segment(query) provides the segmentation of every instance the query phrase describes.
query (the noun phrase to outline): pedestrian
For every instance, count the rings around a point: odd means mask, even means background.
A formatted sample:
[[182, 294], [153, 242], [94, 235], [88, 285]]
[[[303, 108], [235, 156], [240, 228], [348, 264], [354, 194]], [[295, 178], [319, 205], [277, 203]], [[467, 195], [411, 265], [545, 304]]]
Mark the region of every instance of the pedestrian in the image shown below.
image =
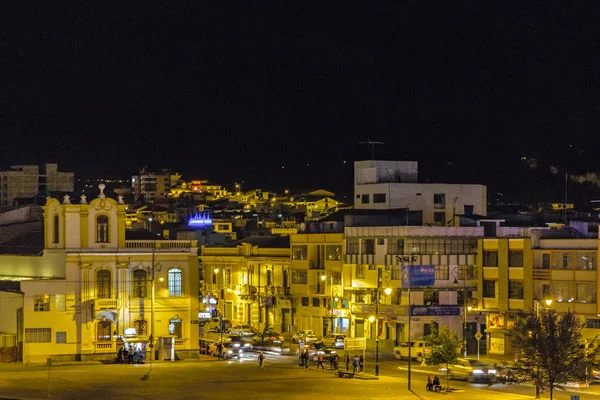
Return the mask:
[[339, 368], [339, 356], [336, 352], [334, 359], [334, 366], [335, 370], [338, 370]]
[[223, 349], [223, 345], [220, 341], [217, 345], [218, 356], [220, 360], [222, 357]]
[[124, 362], [123, 360], [124, 363], [126, 360], [128, 364], [129, 362], [129, 352], [127, 347], [125, 347], [123, 351]]
[[140, 363], [140, 353], [139, 348], [136, 348], [134, 353], [134, 357], [135, 363]]
[[430, 374], [427, 378], [427, 382], [426, 389], [428, 391], [432, 391], [433, 389], [433, 380]]
[[134, 364], [134, 352], [133, 348], [131, 348], [129, 349], [128, 358], [128, 364]]
[[303, 352], [303, 357], [304, 365], [305, 369], [308, 369], [309, 359], [309, 354], [308, 349], [305, 349], [304, 354]]
[[331, 354], [330, 352], [329, 360], [330, 366], [330, 370], [332, 370], [334, 369], [335, 359], [335, 354], [333, 351]]
[[350, 357], [347, 351], [345, 353], [345, 359], [346, 371], [350, 371], [349, 370]]
[[259, 368], [263, 368], [263, 367], [264, 357], [265, 359], [263, 352], [261, 351], [258, 356]]
[[364, 357], [361, 355], [359, 358], [359, 362], [360, 372], [364, 372]]
[[119, 363], [123, 363], [123, 348], [124, 347], [120, 346], [117, 355], [117, 362]]
[[433, 379], [433, 387], [435, 390], [435, 387], [440, 386], [440, 381], [436, 374]]
[[319, 351], [317, 358], [317, 365], [316, 367], [318, 370], [319, 366], [324, 370], [323, 361], [323, 354], [320, 352]]
[[358, 373], [359, 363], [359, 356], [357, 355], [355, 355], [353, 361], [353, 371], [354, 373]]

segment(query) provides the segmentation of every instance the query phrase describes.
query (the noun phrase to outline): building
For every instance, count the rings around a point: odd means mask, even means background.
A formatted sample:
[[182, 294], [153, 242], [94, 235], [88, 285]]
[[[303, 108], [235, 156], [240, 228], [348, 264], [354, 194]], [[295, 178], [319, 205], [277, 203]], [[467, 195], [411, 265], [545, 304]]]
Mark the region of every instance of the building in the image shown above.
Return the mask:
[[[105, 197], [101, 183], [99, 197], [89, 202], [82, 195], [78, 204], [72, 204], [68, 195], [62, 202], [50, 197], [44, 207], [43, 229], [40, 233], [43, 245], [42, 251], [36, 255], [18, 254], [18, 238], [1, 244], [0, 267], [4, 274], [11, 266], [32, 277], [21, 281], [22, 306], [15, 316], [21, 330], [15, 333], [22, 339], [22, 360], [26, 363], [44, 362], [48, 359], [69, 360], [112, 360], [119, 346], [141, 349], [149, 358], [170, 359], [192, 357], [198, 353], [198, 273], [197, 246], [195, 241], [179, 241], [157, 240], [155, 235], [146, 239], [129, 240], [125, 227], [125, 203]], [[23, 235], [22, 240], [29, 242], [33, 239]], [[150, 343], [156, 351], [152, 353]]]
[[354, 185], [354, 209], [406, 209], [422, 211], [424, 225], [451, 226], [458, 226], [457, 216], [462, 215], [476, 215], [485, 216], [487, 212], [487, 188], [482, 185], [475, 185], [428, 183], [417, 183], [418, 163], [410, 161], [389, 161], [370, 160], [355, 162]]
[[160, 200], [165, 200], [171, 189], [171, 178], [179, 175], [173, 175], [169, 172], [165, 171], [158, 173], [147, 172], [143, 169], [139, 175], [133, 175], [131, 181], [132, 189], [136, 201], [142, 201], [150, 203]]
[[52, 193], [72, 193], [74, 189], [74, 173], [70, 172], [58, 172], [58, 164], [45, 164], [41, 166], [33, 165], [24, 165], [12, 166], [10, 171], [0, 171], [0, 206], [5, 206], [12, 205], [14, 200], [18, 198], [29, 198], [37, 196], [45, 196]]

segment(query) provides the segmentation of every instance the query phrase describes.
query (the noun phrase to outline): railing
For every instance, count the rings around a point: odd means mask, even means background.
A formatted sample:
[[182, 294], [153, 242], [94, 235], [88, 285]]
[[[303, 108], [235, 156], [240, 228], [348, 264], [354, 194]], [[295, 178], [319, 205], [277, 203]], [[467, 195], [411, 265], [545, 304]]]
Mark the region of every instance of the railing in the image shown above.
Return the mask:
[[97, 310], [115, 310], [119, 308], [119, 300], [121, 299], [95, 299], [94, 302], [94, 309]]
[[191, 248], [196, 246], [196, 241], [188, 240], [129, 240], [125, 242], [125, 247], [129, 249], [179, 249], [188, 250]]
[[548, 269], [533, 269], [532, 274], [533, 279], [536, 280], [550, 280], [551, 275], [551, 271]]
[[314, 261], [309, 261], [309, 269], [312, 270], [323, 270], [325, 269], [324, 264], [319, 261], [316, 261], [312, 260]]
[[183, 338], [176, 338], [175, 341], [175, 347], [178, 348], [185, 347], [187, 339]]
[[116, 345], [114, 342], [96, 342], [94, 343], [95, 351], [104, 352], [114, 352]]
[[309, 294], [325, 294], [325, 285], [309, 285]]

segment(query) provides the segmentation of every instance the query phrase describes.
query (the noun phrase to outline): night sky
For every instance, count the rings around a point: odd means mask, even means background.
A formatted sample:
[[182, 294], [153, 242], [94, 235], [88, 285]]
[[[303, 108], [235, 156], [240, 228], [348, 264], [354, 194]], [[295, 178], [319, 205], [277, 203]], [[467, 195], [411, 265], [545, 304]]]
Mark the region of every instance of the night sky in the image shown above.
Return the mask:
[[[486, 184], [491, 199], [534, 201], [564, 199], [564, 174], [574, 175], [600, 171], [598, 154], [600, 37], [600, 5], [576, 6], [568, 2], [541, 2], [537, 5], [508, 6], [475, 2], [377, 2], [367, 7], [347, 2], [285, 2], [269, 3], [231, 2], [227, 9], [214, 2], [175, 2], [147, 3], [35, 2], [3, 10], [0, 36], [2, 169], [14, 164], [58, 162], [60, 169], [75, 171], [78, 177], [128, 177], [144, 165], [152, 169], [170, 167], [190, 178], [202, 178], [230, 186], [236, 181], [266, 189], [326, 187], [340, 193], [352, 194], [353, 161], [370, 158], [370, 147], [357, 142], [372, 140], [386, 143], [375, 148], [375, 159], [419, 160], [421, 181]], [[594, 183], [577, 183], [569, 177], [570, 200], [583, 201], [600, 198], [600, 191]]]

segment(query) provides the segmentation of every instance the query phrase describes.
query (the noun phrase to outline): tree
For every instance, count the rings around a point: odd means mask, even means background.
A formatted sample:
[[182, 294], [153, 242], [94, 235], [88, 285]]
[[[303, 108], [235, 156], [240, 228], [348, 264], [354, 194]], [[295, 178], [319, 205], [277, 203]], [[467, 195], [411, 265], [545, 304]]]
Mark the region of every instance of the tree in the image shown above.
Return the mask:
[[426, 336], [425, 339], [429, 344], [431, 351], [425, 355], [425, 362], [431, 364], [444, 365], [446, 369], [446, 374], [447, 386], [449, 389], [449, 366], [457, 361], [459, 352], [462, 342], [456, 335], [456, 334], [447, 327], [443, 327], [434, 329], [431, 334]]
[[539, 397], [539, 390], [549, 390], [550, 400], [552, 400], [555, 388], [562, 389], [567, 382], [582, 382], [587, 380], [593, 362], [598, 352], [598, 348], [593, 342], [589, 345], [583, 340], [581, 332], [583, 326], [573, 312], [558, 314], [553, 310], [540, 310], [539, 314], [520, 315], [515, 323], [514, 327], [509, 330], [511, 338], [512, 347], [516, 350], [516, 366], [519, 371], [519, 381], [533, 381], [536, 385], [536, 397]]

